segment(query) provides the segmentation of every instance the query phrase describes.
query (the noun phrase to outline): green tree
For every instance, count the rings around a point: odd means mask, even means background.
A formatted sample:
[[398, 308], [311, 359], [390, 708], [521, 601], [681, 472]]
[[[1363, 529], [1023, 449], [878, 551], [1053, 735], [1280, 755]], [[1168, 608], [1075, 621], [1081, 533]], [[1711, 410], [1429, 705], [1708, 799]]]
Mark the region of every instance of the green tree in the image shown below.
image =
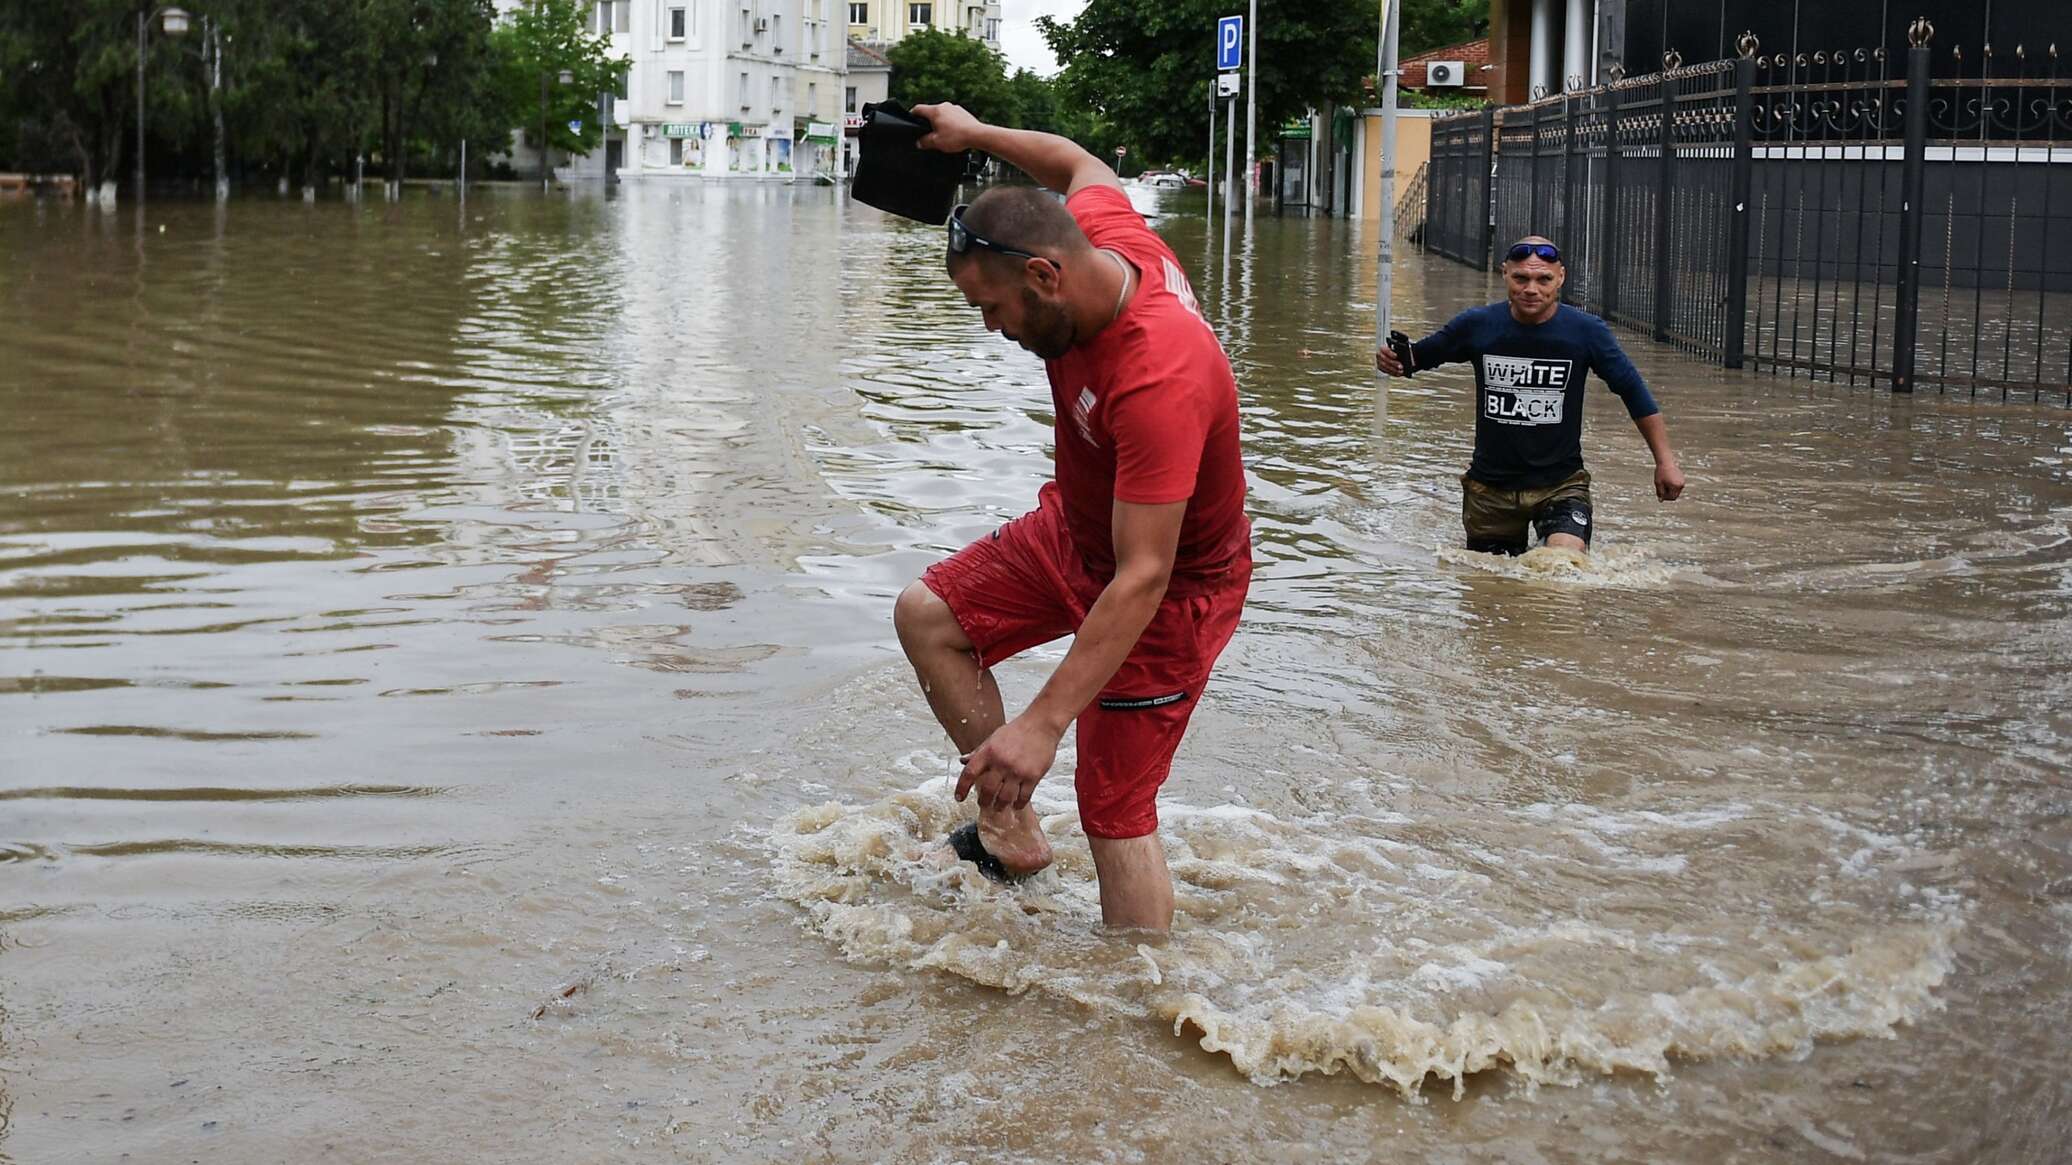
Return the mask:
[[[62, 161], [76, 165], [88, 189], [114, 175], [128, 155], [126, 148], [134, 123], [137, 8], [123, 0], [79, 0], [65, 4], [0, 4], [0, 110], [12, 123], [16, 151], [42, 162]], [[163, 76], [150, 74], [154, 86], [163, 85]], [[148, 43], [154, 53], [161, 47], [156, 39]]]
[[373, 131], [373, 63], [364, 28], [362, 6], [325, 0], [275, 0], [263, 8], [254, 6], [226, 25], [232, 49], [226, 53], [229, 77], [225, 105], [232, 139], [245, 161], [278, 166], [282, 176], [292, 176], [299, 167], [303, 186], [316, 188], [332, 167], [344, 168]]
[[955, 102], [983, 120], [995, 124], [1016, 125], [1015, 93], [1006, 76], [1004, 59], [997, 51], [959, 31], [953, 34], [929, 28], [915, 31], [890, 48], [887, 55], [892, 67], [889, 96], [910, 107], [917, 103]]
[[[1057, 59], [1067, 63], [1056, 80], [1061, 103], [1097, 114], [1140, 159], [1168, 161], [1202, 158], [1206, 143], [1216, 21], [1229, 7], [1223, 0], [1092, 0], [1078, 18], [1066, 24], [1046, 16], [1036, 21]], [[1258, 121], [1261, 131], [1327, 102], [1352, 102], [1360, 98], [1362, 79], [1372, 73], [1380, 17], [1376, 0], [1283, 0], [1259, 20]], [[1271, 147], [1271, 135], [1262, 131], [1259, 147]]]
[[[596, 146], [602, 138], [602, 126], [598, 124], [597, 94], [619, 89], [625, 65], [609, 55], [609, 39], [587, 32], [586, 18], [591, 6], [583, 0], [535, 0], [529, 6], [512, 11], [493, 34], [493, 67], [504, 125], [525, 128], [527, 140], [537, 148], [583, 153]], [[564, 70], [573, 76], [566, 86], [558, 80]], [[579, 121], [580, 129], [569, 128]]]
[[1488, 35], [1490, 0], [1403, 0], [1400, 51], [1405, 58], [1433, 49], [1474, 40]]
[[[454, 118], [443, 115], [455, 106], [486, 97], [494, 11], [490, 0], [361, 0], [364, 40], [373, 63], [373, 81], [379, 104], [379, 143], [392, 182], [401, 183], [414, 131], [455, 132]], [[540, 0], [540, 6], [549, 6], [554, 0]]]

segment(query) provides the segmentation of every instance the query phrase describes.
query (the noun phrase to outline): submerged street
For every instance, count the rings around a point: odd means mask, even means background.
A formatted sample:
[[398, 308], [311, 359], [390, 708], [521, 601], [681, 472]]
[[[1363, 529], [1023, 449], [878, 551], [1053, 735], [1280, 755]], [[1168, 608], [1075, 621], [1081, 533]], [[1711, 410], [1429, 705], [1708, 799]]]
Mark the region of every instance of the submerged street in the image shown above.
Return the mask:
[[[2060, 1038], [2072, 977], [2072, 411], [1715, 370], [1619, 332], [1663, 408], [1690, 486], [1673, 507], [1655, 502], [1646, 452], [1615, 397], [1593, 388], [1585, 438], [1600, 522], [1592, 561], [1460, 551], [1459, 480], [1473, 436], [1473, 372], [1460, 365], [1378, 387], [1372, 369], [1376, 239], [1343, 220], [1260, 217], [1225, 255], [1192, 192], [1134, 192], [1180, 256], [1238, 374], [1258, 567], [1249, 606], [1160, 799], [1179, 915], [1163, 946], [1104, 936], [1065, 754], [1037, 794], [1060, 864], [1014, 890], [928, 860], [929, 844], [973, 811], [947, 797], [951, 757], [891, 633], [891, 599], [927, 565], [1028, 508], [1049, 469], [1050, 397], [1040, 362], [986, 329], [942, 271], [942, 236], [815, 188], [631, 182], [610, 196], [411, 192], [401, 204], [155, 203], [106, 215], [54, 203], [0, 207], [0, 1161], [163, 1159], [1061, 1160], [2051, 1161], [2072, 1118], [2072, 1069]], [[1395, 270], [1395, 324], [1415, 336], [1502, 292], [1491, 277], [1410, 252]], [[1062, 645], [1001, 669], [1010, 709], [1029, 698]]]

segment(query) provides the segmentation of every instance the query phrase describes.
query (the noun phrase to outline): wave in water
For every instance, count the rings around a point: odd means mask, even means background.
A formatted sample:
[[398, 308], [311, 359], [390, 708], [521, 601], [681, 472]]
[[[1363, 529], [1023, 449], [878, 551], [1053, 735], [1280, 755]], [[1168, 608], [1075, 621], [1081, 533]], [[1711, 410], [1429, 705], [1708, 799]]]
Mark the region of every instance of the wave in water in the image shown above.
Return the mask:
[[[1894, 905], [1880, 921], [1844, 909], [1853, 933], [1780, 926], [1777, 915], [1705, 917], [1677, 925], [1594, 910], [1565, 915], [1520, 901], [1545, 853], [1496, 855], [1484, 838], [1459, 850], [1433, 839], [1431, 827], [1392, 815], [1293, 822], [1245, 808], [1162, 807], [1179, 915], [1171, 939], [1153, 946], [1102, 933], [1090, 856], [1068, 803], [1038, 800], [1060, 860], [1049, 872], [1007, 889], [944, 857], [938, 840], [967, 814], [939, 779], [864, 806], [825, 804], [793, 812], [771, 830], [778, 892], [806, 910], [805, 924], [858, 962], [942, 971], [1015, 993], [1033, 989], [1107, 1012], [1167, 1023], [1259, 1084], [1339, 1072], [1419, 1098], [1427, 1082], [1450, 1082], [1457, 1098], [1468, 1075], [1507, 1068], [1535, 1087], [1628, 1071], [1664, 1077], [1676, 1060], [1805, 1055], [1819, 1039], [1884, 1036], [1939, 1005], [1933, 992], [1950, 971], [1960, 911], [1949, 898], [1938, 908]], [[1736, 811], [1713, 814], [1597, 813], [1588, 820], [1629, 856], [1678, 841], [1695, 845]], [[1688, 878], [1681, 859], [1614, 862], [1618, 878]], [[1508, 812], [1523, 839], [1548, 830], [1545, 806]]]

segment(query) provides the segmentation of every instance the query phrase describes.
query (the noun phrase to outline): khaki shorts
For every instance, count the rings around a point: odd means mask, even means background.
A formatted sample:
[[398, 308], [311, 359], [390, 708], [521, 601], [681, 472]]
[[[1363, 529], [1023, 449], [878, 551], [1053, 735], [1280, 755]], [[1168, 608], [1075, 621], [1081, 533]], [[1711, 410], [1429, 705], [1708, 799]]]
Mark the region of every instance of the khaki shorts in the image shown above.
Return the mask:
[[1589, 544], [1593, 527], [1589, 472], [1583, 471], [1549, 487], [1518, 490], [1499, 489], [1462, 474], [1463, 506], [1462, 515], [1468, 549], [1487, 553], [1522, 554], [1529, 546], [1529, 529], [1543, 541], [1553, 534], [1570, 534]]

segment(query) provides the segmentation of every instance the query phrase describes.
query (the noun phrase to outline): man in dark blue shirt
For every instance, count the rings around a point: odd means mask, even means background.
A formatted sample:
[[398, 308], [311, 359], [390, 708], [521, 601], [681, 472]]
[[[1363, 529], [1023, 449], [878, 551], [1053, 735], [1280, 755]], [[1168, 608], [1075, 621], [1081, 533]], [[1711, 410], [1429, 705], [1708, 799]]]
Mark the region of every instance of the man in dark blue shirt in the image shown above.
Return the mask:
[[1655, 490], [1659, 500], [1674, 501], [1686, 484], [1669, 442], [1660, 410], [1641, 377], [1600, 318], [1559, 302], [1566, 271], [1557, 248], [1541, 236], [1529, 236], [1510, 247], [1502, 267], [1509, 301], [1463, 311], [1429, 337], [1409, 347], [1409, 366], [1387, 346], [1376, 352], [1377, 367], [1397, 377], [1455, 361], [1475, 362], [1478, 402], [1475, 448], [1470, 469], [1462, 476], [1464, 522], [1469, 550], [1523, 554], [1531, 527], [1549, 547], [1587, 550], [1593, 528], [1589, 480], [1582, 458], [1581, 437], [1585, 374], [1593, 370], [1621, 398], [1656, 460]]

